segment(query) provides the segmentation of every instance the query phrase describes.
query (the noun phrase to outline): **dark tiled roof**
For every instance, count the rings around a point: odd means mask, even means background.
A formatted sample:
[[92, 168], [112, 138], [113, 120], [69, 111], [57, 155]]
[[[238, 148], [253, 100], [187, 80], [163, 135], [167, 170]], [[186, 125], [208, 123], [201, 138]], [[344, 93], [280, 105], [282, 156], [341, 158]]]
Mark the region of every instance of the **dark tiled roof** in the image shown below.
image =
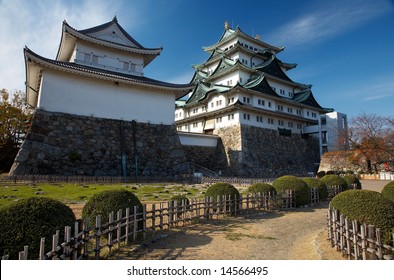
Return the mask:
[[174, 84], [161, 81], [149, 78], [142, 76], [133, 75], [92, 67], [74, 63], [55, 60], [45, 58], [35, 53], [26, 47], [25, 48], [25, 56], [29, 56], [43, 61], [50, 64], [66, 69], [74, 70], [79, 72], [98, 75], [110, 78], [122, 80], [130, 82], [152, 85], [170, 88], [179, 89], [189, 89], [193, 88], [194, 84]]

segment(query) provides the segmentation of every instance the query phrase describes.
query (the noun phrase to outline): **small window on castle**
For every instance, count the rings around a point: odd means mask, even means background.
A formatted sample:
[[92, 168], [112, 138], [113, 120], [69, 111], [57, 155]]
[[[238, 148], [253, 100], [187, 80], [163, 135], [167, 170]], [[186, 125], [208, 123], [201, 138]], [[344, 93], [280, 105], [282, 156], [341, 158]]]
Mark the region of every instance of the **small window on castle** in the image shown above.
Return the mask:
[[85, 53], [84, 56], [84, 62], [89, 63], [90, 63], [90, 54]]
[[98, 56], [96, 55], [92, 55], [92, 63], [94, 64], [98, 64]]

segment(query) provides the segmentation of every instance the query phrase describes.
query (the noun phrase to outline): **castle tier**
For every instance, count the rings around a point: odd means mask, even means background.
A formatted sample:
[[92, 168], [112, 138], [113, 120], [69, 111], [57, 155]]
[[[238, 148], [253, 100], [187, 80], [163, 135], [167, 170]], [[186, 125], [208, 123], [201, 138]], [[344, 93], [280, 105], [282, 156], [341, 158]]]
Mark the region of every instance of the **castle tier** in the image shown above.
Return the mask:
[[195, 85], [194, 89], [187, 95], [177, 100], [176, 104], [175, 119], [178, 131], [210, 134], [215, 133], [215, 129], [225, 128], [237, 124], [241, 124], [276, 130], [281, 134], [289, 135], [293, 133], [302, 134], [306, 127], [317, 125], [319, 120], [319, 116], [331, 111], [319, 105], [312, 93], [311, 86], [293, 81], [286, 73], [298, 65], [283, 62], [276, 57], [285, 48], [271, 45], [261, 40], [259, 35], [252, 37], [243, 32], [239, 27], [231, 29], [226, 22], [224, 32], [217, 43], [203, 49], [211, 55], [204, 63], [193, 66], [195, 71], [192, 81]]

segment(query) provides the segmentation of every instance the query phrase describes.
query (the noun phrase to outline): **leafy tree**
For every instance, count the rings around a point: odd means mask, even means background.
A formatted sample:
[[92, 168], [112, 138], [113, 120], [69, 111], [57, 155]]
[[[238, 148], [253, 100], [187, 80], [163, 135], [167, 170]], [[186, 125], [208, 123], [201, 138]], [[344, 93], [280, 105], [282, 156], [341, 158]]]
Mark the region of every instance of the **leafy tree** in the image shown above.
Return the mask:
[[372, 168], [377, 174], [377, 164], [388, 162], [393, 162], [394, 158], [394, 122], [393, 117], [386, 117], [373, 114], [362, 113], [352, 119], [349, 128], [349, 141], [351, 148], [354, 152], [354, 161], [358, 161], [362, 158], [366, 159], [368, 168], [368, 172], [372, 173]]
[[27, 131], [31, 117], [31, 112], [26, 105], [24, 92], [18, 91], [11, 95], [5, 88], [0, 91], [0, 172], [5, 172], [9, 170], [17, 153]]

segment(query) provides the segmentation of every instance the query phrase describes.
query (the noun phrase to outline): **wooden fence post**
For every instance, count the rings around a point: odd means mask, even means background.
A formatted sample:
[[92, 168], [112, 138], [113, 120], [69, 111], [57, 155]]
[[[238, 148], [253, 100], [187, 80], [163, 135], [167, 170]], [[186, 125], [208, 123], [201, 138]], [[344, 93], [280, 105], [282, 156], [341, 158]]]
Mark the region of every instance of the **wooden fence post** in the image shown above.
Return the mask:
[[354, 253], [355, 260], [359, 260], [358, 259], [360, 255], [359, 254], [358, 237], [358, 223], [355, 219], [353, 222], [352, 220], [353, 235]]
[[380, 228], [377, 228], [376, 231], [376, 253], [379, 260], [382, 260], [383, 258], [382, 245], [381, 236], [381, 232]]
[[143, 204], [142, 211], [142, 218], [143, 230], [142, 228], [143, 232], [143, 239], [146, 239], [146, 219], [147, 221], [146, 212], [146, 204]]
[[110, 214], [109, 212], [108, 232], [108, 244], [107, 242], [108, 248], [108, 253], [110, 257], [112, 254], [113, 239], [113, 235], [114, 225], [113, 227], [114, 221], [114, 212], [113, 210]]
[[376, 258], [376, 253], [375, 248], [376, 250], [376, 245], [374, 241], [375, 239], [375, 226], [373, 225], [368, 225], [367, 228], [368, 228], [368, 232], [367, 237], [368, 237], [367, 242], [368, 240], [368, 246], [371, 250], [370, 259], [375, 260]]
[[137, 214], [138, 208], [139, 207], [135, 206], [133, 208], [133, 242], [135, 242], [137, 238], [138, 225]]
[[45, 237], [42, 237], [40, 241], [39, 259], [40, 260], [45, 260]]
[[366, 225], [364, 224], [362, 225], [361, 226], [361, 242], [362, 254], [363, 260], [365, 260], [367, 259], [367, 255], [366, 242], [367, 244], [366, 237]]
[[345, 217], [345, 226], [346, 242], [346, 252], [348, 260], [352, 259], [351, 258], [351, 241], [350, 236], [349, 221], [347, 217]]
[[120, 249], [122, 237], [121, 234], [122, 230], [121, 232], [122, 226], [122, 211], [123, 213], [122, 209], [119, 209], [117, 213], [117, 240], [118, 244], [117, 245], [119, 251]]
[[126, 217], [125, 224], [126, 222], [125, 227], [125, 242], [126, 246], [130, 244], [130, 238], [129, 240], [130, 230], [130, 207], [129, 207], [127, 208], [126, 209]]
[[95, 246], [95, 259], [98, 260], [99, 260], [100, 256], [101, 244], [100, 245], [101, 229], [101, 215], [97, 215], [96, 217], [95, 234], [95, 241], [96, 245]]
[[156, 226], [156, 206], [155, 208], [156, 204], [154, 202], [152, 205], [152, 213], [151, 217], [152, 221], [151, 224], [152, 230], [154, 233]]

